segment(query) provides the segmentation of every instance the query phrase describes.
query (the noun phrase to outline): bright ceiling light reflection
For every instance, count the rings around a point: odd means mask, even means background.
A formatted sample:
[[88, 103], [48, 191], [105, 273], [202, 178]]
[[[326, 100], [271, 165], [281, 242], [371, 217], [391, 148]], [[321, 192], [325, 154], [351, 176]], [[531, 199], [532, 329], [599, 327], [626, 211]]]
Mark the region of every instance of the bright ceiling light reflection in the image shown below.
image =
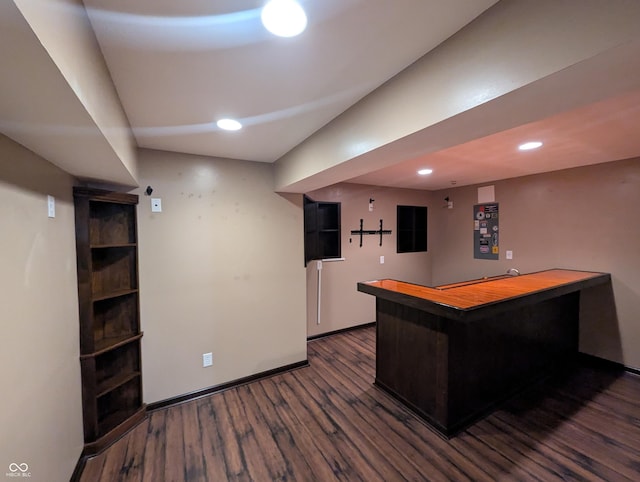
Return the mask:
[[420, 175], [428, 175], [432, 173], [434, 171], [431, 169], [422, 169], [418, 171], [419, 176]]
[[543, 143], [539, 141], [530, 141], [532, 142], [527, 142], [520, 145], [518, 147], [519, 150], [524, 151], [529, 150], [536, 149], [542, 146]]
[[261, 19], [264, 26], [268, 31], [275, 35], [283, 37], [292, 37], [298, 35], [303, 32], [307, 24], [307, 20], [306, 13], [297, 1], [293, 0], [271, 0], [263, 8], [261, 14]]
[[217, 121], [216, 125], [221, 129], [230, 131], [234, 131], [238, 130], [242, 128], [242, 124], [236, 120], [232, 119], [224, 118], [226, 119], [221, 119]]

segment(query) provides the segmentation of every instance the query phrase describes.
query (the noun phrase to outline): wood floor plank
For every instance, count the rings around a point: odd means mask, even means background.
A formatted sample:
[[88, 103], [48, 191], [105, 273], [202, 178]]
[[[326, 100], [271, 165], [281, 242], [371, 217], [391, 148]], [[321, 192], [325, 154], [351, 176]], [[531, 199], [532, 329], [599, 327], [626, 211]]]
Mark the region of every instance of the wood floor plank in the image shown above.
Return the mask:
[[636, 454], [640, 443], [640, 413], [636, 410], [625, 414], [622, 407], [613, 401], [607, 404], [607, 409], [596, 406], [601, 402], [585, 399], [577, 400], [560, 391], [544, 393], [542, 387], [536, 387], [531, 393], [535, 401], [533, 406], [522, 397], [514, 400], [510, 405], [514, 416], [543, 425], [549, 430], [553, 430], [561, 423], [570, 421], [574, 425], [580, 427], [589, 432], [597, 434], [602, 437], [615, 434], [615, 438], [606, 439], [611, 443], [615, 443], [618, 451], [627, 449]]
[[225, 391], [224, 395], [232, 422], [234, 426], [236, 433], [240, 440], [240, 447], [251, 480], [286, 480], [288, 475], [285, 463], [272, 437], [264, 431], [264, 427], [257, 423], [258, 417], [246, 397], [242, 397], [240, 393], [241, 388]]
[[259, 426], [263, 438], [268, 438], [277, 450], [273, 458], [286, 469], [282, 480], [310, 480], [314, 478], [313, 471], [296, 445], [291, 433], [277, 414], [273, 406], [264, 402], [266, 396], [261, 383], [245, 385], [241, 391], [254, 407], [255, 418], [249, 421], [254, 426]]
[[582, 452], [571, 446], [566, 444], [560, 439], [555, 436], [551, 439], [546, 436], [547, 431], [514, 431], [514, 427], [501, 418], [492, 418], [490, 422], [496, 427], [510, 435], [512, 440], [514, 433], [518, 440], [526, 449], [531, 458], [536, 457], [543, 463], [554, 466], [557, 473], [561, 473], [564, 478], [570, 477], [579, 480], [592, 480], [597, 481], [624, 480], [620, 475], [599, 464], [596, 460], [584, 458]]
[[272, 403], [273, 408], [291, 436], [292, 442], [313, 471], [313, 477], [307, 480], [333, 481], [345, 480], [340, 469], [341, 457], [335, 457], [336, 453], [331, 450], [324, 450], [324, 439], [318, 443], [307, 426], [301, 423], [286, 400], [285, 395], [281, 393], [273, 379], [268, 379], [260, 383], [266, 396], [266, 400]]
[[115, 480], [123, 480], [123, 468], [128, 440], [128, 436], [125, 436], [116, 442], [101, 454], [105, 460], [102, 472], [97, 480], [107, 482]]
[[217, 418], [219, 414], [215, 412], [211, 402], [211, 396], [197, 401], [199, 418], [201, 422], [202, 451], [202, 455], [205, 461], [208, 479], [213, 482], [218, 481], [228, 480], [227, 473], [228, 473], [224, 454], [224, 449], [225, 441], [220, 432]]
[[[482, 480], [484, 474], [480, 473], [473, 467], [469, 466], [466, 457], [461, 456], [453, 451], [446, 455], [444, 464], [440, 464], [441, 455], [436, 452], [443, 442], [439, 437], [429, 431], [422, 431], [426, 434], [427, 440], [422, 439], [422, 450], [432, 455], [431, 459], [437, 462], [429, 467], [429, 472], [432, 478], [436, 478], [453, 476], [458, 480]], [[318, 356], [315, 363], [321, 367], [326, 363], [327, 366], [320, 370], [325, 376], [330, 377], [343, 370], [347, 373], [347, 379], [352, 380], [352, 372], [347, 359], [340, 356], [329, 358], [325, 356]], [[385, 396], [383, 403], [388, 402], [395, 409], [406, 411], [394, 401]], [[361, 411], [370, 410], [375, 413], [374, 407], [364, 404]], [[335, 378], [331, 380], [330, 384], [337, 387], [339, 386], [339, 381]], [[407, 412], [406, 421], [415, 420], [414, 416]], [[391, 419], [398, 417], [397, 411]], [[391, 420], [387, 419], [386, 428]], [[403, 430], [406, 432], [406, 425]], [[380, 421], [379, 416], [376, 420]]]
[[[452, 447], [456, 447], [458, 452], [466, 456], [471, 464], [475, 465], [487, 475], [484, 476], [491, 480], [511, 481], [530, 480], [535, 480], [546, 481], [549, 477], [540, 469], [527, 463], [516, 463], [508, 458], [506, 454], [498, 451], [487, 445], [480, 439], [466, 432], [461, 434], [449, 443]], [[545, 477], [541, 477], [544, 473]]]
[[241, 447], [242, 440], [241, 435], [236, 433], [224, 396], [224, 392], [210, 398], [213, 412], [215, 413], [215, 428], [219, 433], [223, 441], [221, 448], [223, 452], [223, 458], [225, 462], [227, 480], [244, 481], [251, 481], [250, 477], [247, 471], [243, 453]]
[[[618, 477], [625, 477], [631, 480], [637, 479], [639, 474], [635, 465], [638, 453], [619, 443], [620, 441], [602, 434], [594, 432], [570, 419], [555, 419], [562, 421], [553, 425], [553, 440], [546, 442], [547, 438], [542, 439], [550, 430], [550, 424], [544, 421], [555, 415], [539, 413], [527, 420], [504, 412], [499, 412], [492, 418], [505, 424], [507, 432], [511, 434], [513, 430], [520, 429], [527, 432], [539, 443], [548, 443], [556, 454], [562, 454], [586, 469], [591, 473], [608, 480]], [[579, 451], [574, 448], [574, 440], [581, 440]]]
[[329, 393], [319, 380], [310, 380], [309, 382], [315, 384], [318, 392], [328, 393], [329, 401], [335, 409], [336, 418], [341, 427], [352, 440], [361, 440], [360, 444], [367, 442], [369, 446], [367, 457], [370, 465], [375, 460], [374, 465], [381, 465], [378, 471], [384, 480], [395, 480], [403, 476], [413, 480], [419, 480], [423, 476], [422, 471], [427, 470], [436, 479], [438, 473], [436, 467], [430, 464], [414, 446], [403, 438], [398, 436], [388, 425], [382, 423], [366, 405], [367, 393], [361, 392], [355, 395], [344, 385], [345, 381], [331, 377], [332, 370], [325, 370], [323, 375], [327, 378], [323, 381], [336, 387], [335, 391]]
[[81, 482], [149, 482], [182, 481], [188, 482], [353, 481], [518, 481], [605, 480], [609, 482], [640, 480], [640, 377], [585, 365], [576, 367], [535, 386], [501, 405], [495, 412], [448, 441], [440, 437], [406, 407], [373, 385], [375, 374], [375, 326], [312, 340], [308, 345], [309, 366], [148, 414], [148, 419], [102, 453], [86, 462]]
[[578, 473], [571, 467], [562, 464], [562, 460], [558, 461], [556, 455], [543, 446], [535, 447], [535, 442], [526, 434], [504, 431], [501, 425], [496, 426], [494, 419], [476, 425], [467, 430], [488, 447], [505, 455], [511, 463], [510, 475], [515, 475], [514, 470], [524, 471], [529, 479], [545, 481], [560, 480], [587, 480], [584, 472]]
[[300, 386], [296, 379], [279, 379], [278, 389], [286, 399], [288, 404], [299, 423], [310, 435], [321, 454], [328, 460], [334, 476], [338, 480], [364, 480], [355, 470], [352, 463], [352, 457], [353, 449], [344, 450], [344, 438], [339, 427], [329, 416], [325, 409], [318, 402], [307, 395], [304, 387]]
[[[589, 480], [634, 480], [623, 474], [624, 464], [618, 464], [611, 460], [612, 464], [604, 463], [598, 456], [597, 450], [584, 438], [582, 433], [575, 434], [582, 442], [579, 449], [574, 446], [573, 442], [574, 438], [566, 438], [559, 432], [565, 432], [566, 424], [555, 429], [553, 438], [549, 439], [546, 435], [548, 432], [534, 429], [526, 432], [539, 453], [548, 459], [554, 460], [558, 467], [562, 467], [566, 471], [570, 470], [572, 474], [576, 474], [581, 478]], [[522, 426], [519, 420], [514, 420], [508, 416], [499, 416], [494, 419], [494, 423], [499, 424], [509, 433], [513, 430], [519, 430], [518, 425]]]
[[166, 421], [166, 436], [164, 466], [164, 479], [168, 482], [178, 482], [187, 480], [186, 475], [184, 436], [182, 416], [182, 409], [183, 405], [167, 408]]
[[[401, 473], [388, 462], [394, 454], [391, 449], [393, 449], [379, 432], [366, 426], [366, 424], [360, 423], [361, 419], [349, 403], [342, 400], [336, 390], [329, 389], [325, 381], [319, 378], [309, 377], [303, 378], [303, 373], [294, 374], [301, 382], [300, 386], [304, 386], [310, 396], [320, 403], [331, 405], [330, 414], [336, 424], [340, 426], [340, 433], [345, 435], [339, 439], [346, 441], [342, 448], [349, 456], [352, 462], [353, 469], [366, 480], [395, 480], [401, 477]], [[417, 475], [416, 471], [406, 470], [409, 477]], [[359, 444], [353, 445], [352, 440], [358, 440]]]
[[202, 436], [203, 427], [199, 416], [198, 403], [188, 403], [179, 405], [182, 410], [182, 419], [184, 439], [185, 477], [188, 480], [196, 480], [204, 482], [209, 480], [205, 462], [203, 457], [202, 446], [203, 445]]
[[126, 480], [134, 482], [141, 482], [143, 479], [144, 465], [144, 455], [147, 447], [146, 443], [149, 421], [145, 420], [132, 429], [127, 438], [127, 443], [126, 450], [120, 473]]
[[[619, 436], [628, 441], [629, 446], [637, 447], [640, 442], [640, 407], [630, 407], [626, 402], [622, 403], [615, 396], [607, 399], [599, 394], [587, 402], [579, 402], [563, 392], [559, 392], [555, 395], [550, 396], [545, 399], [545, 406], [555, 413], [566, 411], [566, 406], [572, 402], [571, 406], [576, 408], [575, 412], [574, 423], [595, 427], [597, 426], [601, 429], [617, 430]], [[610, 410], [615, 406], [615, 411]]]
[[146, 434], [147, 436], [144, 445], [144, 455], [142, 464], [143, 468], [143, 481], [146, 482], [165, 480], [164, 473], [165, 462], [166, 428], [166, 417], [168, 410], [161, 410], [149, 414]]

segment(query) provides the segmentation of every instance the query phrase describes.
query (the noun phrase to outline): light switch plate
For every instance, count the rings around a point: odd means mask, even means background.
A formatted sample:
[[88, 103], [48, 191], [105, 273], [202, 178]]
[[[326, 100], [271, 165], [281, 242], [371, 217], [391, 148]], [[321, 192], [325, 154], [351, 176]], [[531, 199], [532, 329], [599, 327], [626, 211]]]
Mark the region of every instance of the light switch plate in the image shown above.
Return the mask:
[[154, 212], [162, 212], [161, 199], [159, 198], [151, 198], [151, 211]]
[[509, 260], [513, 259], [513, 251], [509, 250], [507, 250], [506, 253], [506, 259]]
[[55, 218], [55, 200], [54, 196], [49, 195], [47, 196], [48, 210], [48, 217], [51, 218]]

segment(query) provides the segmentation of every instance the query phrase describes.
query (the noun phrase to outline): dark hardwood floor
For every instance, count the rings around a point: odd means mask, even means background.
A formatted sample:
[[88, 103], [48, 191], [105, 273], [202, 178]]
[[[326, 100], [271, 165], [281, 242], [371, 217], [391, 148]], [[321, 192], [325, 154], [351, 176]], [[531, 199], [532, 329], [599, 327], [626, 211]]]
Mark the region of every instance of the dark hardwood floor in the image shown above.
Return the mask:
[[584, 367], [574, 368], [528, 390], [453, 439], [446, 442], [402, 406], [372, 385], [375, 368], [375, 328], [366, 328], [309, 342], [310, 366], [152, 413], [146, 420], [103, 453], [87, 461], [81, 478], [83, 482], [112, 481], [335, 481], [470, 480], [475, 481], [640, 480], [640, 377], [631, 374]]

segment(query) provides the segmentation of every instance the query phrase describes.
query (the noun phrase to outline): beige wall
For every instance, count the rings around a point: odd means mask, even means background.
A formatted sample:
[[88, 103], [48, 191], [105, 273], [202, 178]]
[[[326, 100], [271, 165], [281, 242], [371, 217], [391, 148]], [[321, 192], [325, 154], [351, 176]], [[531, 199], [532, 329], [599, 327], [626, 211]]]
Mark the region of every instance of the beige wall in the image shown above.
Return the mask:
[[[317, 263], [313, 261], [307, 265], [307, 325], [308, 337], [375, 321], [375, 298], [357, 291], [357, 282], [382, 278], [393, 278], [427, 285], [431, 284], [431, 265], [433, 257], [430, 243], [428, 252], [396, 254], [396, 205], [428, 206], [429, 236], [431, 236], [431, 217], [435, 208], [432, 194], [425, 191], [387, 188], [354, 184], [343, 183], [306, 194], [316, 201], [341, 201], [342, 256], [345, 261], [322, 262], [320, 324], [317, 323], [317, 294], [318, 278]], [[379, 247], [379, 236], [363, 236], [363, 246], [359, 247], [359, 236], [350, 234], [351, 230], [359, 229], [360, 218], [364, 220], [364, 229], [379, 229], [379, 219], [383, 219], [384, 229], [391, 229], [392, 235], [383, 235], [383, 246]], [[369, 198], [375, 199], [373, 212], [368, 211]], [[385, 263], [380, 265], [380, 255], [385, 257]]]
[[[64, 481], [70, 478], [83, 446], [79, 348], [74, 217], [72, 194], [73, 178], [0, 134], [0, 307], [0, 337], [2, 344], [0, 357], [0, 477], [4, 477], [11, 463], [27, 463], [34, 481]], [[56, 197], [56, 218], [47, 218], [47, 194]]]
[[[302, 195], [284, 197], [273, 192], [273, 166], [269, 164], [227, 160], [141, 149], [139, 159], [141, 194], [138, 212], [140, 259], [141, 315], [143, 337], [143, 380], [145, 402], [154, 402], [223, 383], [306, 359], [305, 294], [305, 274], [303, 262]], [[163, 213], [150, 213], [150, 198], [141, 193], [148, 184], [154, 188], [152, 196], [162, 198]], [[213, 352], [213, 367], [202, 368], [202, 353]]]
[[[640, 367], [640, 268], [640, 226], [638, 211], [640, 204], [640, 159], [632, 159], [495, 182], [495, 196], [500, 205], [500, 260], [473, 260], [473, 204], [477, 203], [477, 185], [435, 192], [437, 198], [448, 196], [454, 201], [454, 209], [437, 210], [432, 233], [434, 241], [433, 282], [438, 284], [503, 273], [510, 267], [517, 267], [522, 273], [557, 267], [608, 272], [612, 274], [615, 312], [583, 297], [584, 323], [581, 327], [581, 350], [632, 367]], [[507, 261], [504, 256], [505, 250], [513, 250], [513, 261]], [[587, 310], [584, 303], [590, 303]]]

